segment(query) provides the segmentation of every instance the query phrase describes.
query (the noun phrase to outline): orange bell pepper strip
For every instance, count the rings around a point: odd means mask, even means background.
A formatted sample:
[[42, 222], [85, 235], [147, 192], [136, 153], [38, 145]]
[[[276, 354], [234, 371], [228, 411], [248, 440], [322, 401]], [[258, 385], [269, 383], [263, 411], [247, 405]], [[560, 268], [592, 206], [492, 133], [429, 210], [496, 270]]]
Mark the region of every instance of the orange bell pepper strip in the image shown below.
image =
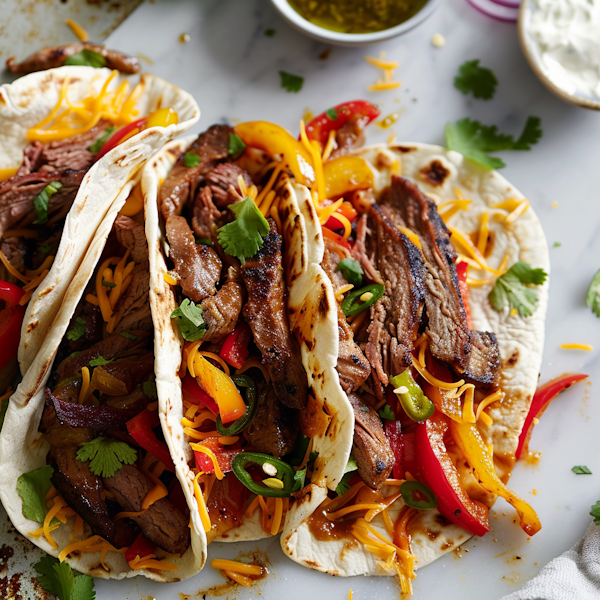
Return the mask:
[[506, 487], [497, 475], [492, 457], [475, 424], [469, 423], [459, 423], [452, 420], [450, 426], [453, 437], [456, 443], [473, 469], [477, 478], [484, 489], [507, 500], [516, 510], [520, 518], [520, 527], [531, 537], [541, 529], [541, 524], [537, 515], [531, 506], [517, 495]]
[[232, 422], [244, 415], [246, 410], [246, 406], [243, 399], [233, 381], [222, 371], [207, 360], [198, 353], [194, 359], [194, 368], [196, 375], [196, 382], [211, 398], [215, 400], [219, 408], [219, 413], [224, 424]]
[[343, 156], [327, 161], [323, 165], [326, 197], [329, 199], [334, 199], [356, 190], [369, 188], [373, 186], [373, 173], [364, 159], [354, 156]]
[[247, 146], [262, 150], [272, 156], [282, 155], [284, 163], [289, 167], [298, 183], [306, 185], [315, 181], [315, 174], [311, 156], [306, 147], [281, 126], [265, 121], [252, 121], [240, 124], [235, 127], [236, 133]]

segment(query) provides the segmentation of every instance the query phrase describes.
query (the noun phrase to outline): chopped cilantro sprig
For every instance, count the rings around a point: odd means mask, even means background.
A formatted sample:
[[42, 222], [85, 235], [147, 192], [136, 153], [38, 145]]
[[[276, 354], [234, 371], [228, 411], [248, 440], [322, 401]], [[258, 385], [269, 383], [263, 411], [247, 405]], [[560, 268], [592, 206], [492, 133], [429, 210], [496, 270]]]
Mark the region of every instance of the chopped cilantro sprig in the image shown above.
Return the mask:
[[102, 477], [112, 477], [124, 464], [131, 465], [135, 463], [137, 456], [137, 451], [125, 442], [120, 440], [100, 436], [92, 440], [81, 444], [76, 456], [78, 461], [84, 462], [89, 461], [89, 467], [91, 472], [96, 475]]
[[508, 305], [510, 309], [516, 309], [519, 315], [523, 317], [532, 315], [538, 302], [538, 296], [536, 290], [525, 286], [532, 285], [543, 285], [548, 275], [542, 268], [533, 268], [527, 263], [520, 261], [512, 266], [509, 270], [498, 278], [493, 289], [489, 295], [490, 304], [496, 311], [501, 312]]
[[52, 556], [46, 555], [38, 562], [33, 566], [39, 575], [37, 579], [38, 584], [45, 590], [59, 599], [57, 600], [95, 600], [96, 596], [94, 588], [94, 581], [92, 577], [88, 575], [79, 574], [75, 576], [71, 568], [67, 562], [60, 562]]
[[485, 67], [479, 66], [479, 60], [467, 61], [460, 66], [459, 73], [454, 80], [454, 87], [466, 95], [472, 93], [474, 97], [479, 99], [488, 100], [493, 97], [498, 81], [493, 71]]

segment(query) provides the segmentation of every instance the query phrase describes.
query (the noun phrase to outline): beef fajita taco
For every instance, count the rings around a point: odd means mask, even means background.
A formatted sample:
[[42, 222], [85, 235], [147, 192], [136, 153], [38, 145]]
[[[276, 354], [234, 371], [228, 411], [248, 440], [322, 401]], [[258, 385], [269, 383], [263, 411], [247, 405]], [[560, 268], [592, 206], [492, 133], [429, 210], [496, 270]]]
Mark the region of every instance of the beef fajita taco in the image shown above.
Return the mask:
[[[0, 88], [0, 279], [0, 294], [6, 306], [3, 317], [1, 368], [16, 355], [20, 325], [24, 311], [21, 307], [29, 304], [19, 357], [22, 373], [28, 368], [39, 349], [88, 246], [112, 204], [146, 160], [166, 142], [193, 124], [199, 117], [198, 107], [189, 94], [157, 77], [144, 74], [135, 86], [116, 71], [87, 67], [67, 66], [28, 75]], [[45, 280], [51, 285], [39, 285]]]
[[[398, 575], [403, 592], [410, 592], [414, 572], [475, 535], [484, 535], [489, 529], [488, 512], [499, 495], [515, 507], [522, 527], [531, 536], [542, 527], [533, 509], [506, 487], [536, 388], [543, 345], [549, 263], [546, 242], [539, 222], [525, 197], [496, 172], [484, 170], [457, 153], [429, 144], [386, 144], [360, 148], [362, 128], [370, 116], [360, 113], [361, 103], [347, 103], [319, 116], [302, 131], [306, 151], [292, 159], [309, 155], [317, 177], [306, 186], [295, 183], [279, 204], [280, 213], [300, 210], [312, 228], [304, 243], [314, 249], [308, 261], [302, 261], [297, 277], [317, 270], [336, 301], [317, 304], [336, 320], [325, 339], [316, 338], [312, 351], [328, 352], [336, 360], [335, 374], [322, 372], [346, 398], [344, 409], [355, 420], [346, 477], [334, 492], [307, 486], [300, 494], [287, 519], [281, 539], [284, 552], [300, 564], [335, 575]], [[311, 342], [305, 328], [292, 317], [291, 324], [300, 343]], [[350, 113], [340, 124], [334, 123], [346, 110]], [[316, 399], [326, 402], [313, 385]], [[246, 124], [237, 128], [244, 139]], [[291, 296], [290, 310], [298, 310]]]
[[[310, 275], [290, 282], [288, 269], [295, 254], [306, 252], [306, 248], [291, 249], [284, 232], [294, 222], [303, 227], [304, 216], [290, 211], [285, 216], [277, 211], [274, 198], [287, 194], [287, 178], [282, 165], [265, 154], [246, 147], [232, 128], [216, 124], [198, 137], [169, 143], [144, 169], [142, 182], [147, 204], [151, 273], [151, 297], [155, 296], [159, 318], [155, 324], [162, 337], [161, 349], [157, 348], [157, 388], [160, 399], [182, 416], [174, 437], [183, 440], [188, 481], [195, 494], [194, 511], [201, 516], [208, 542], [254, 540], [280, 533], [297, 493], [309, 479], [317, 489], [336, 488], [343, 475], [351, 442], [352, 415], [341, 416], [344, 394], [334, 388], [326, 408], [309, 390], [306, 368], [315, 357], [299, 347], [290, 330], [289, 298], [311, 305], [316, 286], [325, 284]], [[307, 311], [317, 337], [324, 330], [322, 322]], [[326, 315], [327, 324], [336, 327], [332, 316]]]
[[182, 452], [172, 440], [168, 405], [157, 398], [156, 351], [161, 343], [160, 335], [155, 335], [149, 291], [150, 272], [143, 209], [133, 191], [134, 197], [121, 193], [103, 219], [103, 229], [93, 238], [56, 314], [45, 341], [10, 402], [0, 437], [0, 458], [4, 475], [0, 484], [0, 497], [10, 518], [18, 531], [46, 552], [68, 562], [76, 570], [96, 577], [120, 579], [141, 574], [158, 581], [179, 581], [198, 573], [206, 559], [206, 542], [198, 514], [190, 514], [188, 488], [180, 486], [181, 470], [177, 465]]

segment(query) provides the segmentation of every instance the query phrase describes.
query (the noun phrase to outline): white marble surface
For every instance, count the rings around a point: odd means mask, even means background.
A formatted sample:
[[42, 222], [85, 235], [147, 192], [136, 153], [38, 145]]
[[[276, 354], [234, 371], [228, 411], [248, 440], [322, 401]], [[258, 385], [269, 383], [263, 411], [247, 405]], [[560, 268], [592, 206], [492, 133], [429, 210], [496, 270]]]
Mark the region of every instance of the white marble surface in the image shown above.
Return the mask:
[[[544, 226], [551, 250], [552, 270], [546, 344], [541, 376], [542, 382], [567, 371], [583, 371], [591, 375], [591, 387], [582, 384], [564, 393], [548, 410], [534, 433], [531, 447], [544, 455], [538, 465], [517, 464], [510, 486], [535, 506], [544, 528], [531, 540], [513, 522], [517, 514], [500, 499], [491, 514], [492, 531], [484, 538], [468, 541], [460, 559], [454, 553], [417, 573], [414, 600], [429, 598], [494, 599], [514, 590], [536, 574], [544, 564], [571, 546], [584, 532], [590, 521], [589, 508], [600, 496], [600, 407], [595, 399], [596, 380], [600, 377], [600, 321], [584, 306], [587, 287], [600, 262], [600, 167], [598, 163], [600, 115], [559, 102], [535, 79], [519, 49], [515, 26], [490, 20], [474, 10], [463, 0], [447, 0], [429, 20], [400, 38], [365, 49], [334, 48], [326, 61], [317, 57], [327, 47], [303, 37], [280, 20], [266, 0], [157, 0], [143, 4], [109, 39], [109, 45], [134, 54], [142, 53], [155, 61], [146, 68], [193, 92], [203, 112], [198, 130], [218, 121], [273, 120], [297, 132], [298, 120], [307, 108], [316, 113], [346, 99], [365, 98], [381, 105], [383, 115], [402, 112], [394, 127], [385, 131], [372, 127], [371, 141], [385, 140], [393, 131], [400, 140], [444, 143], [444, 124], [467, 116], [498, 125], [501, 131], [519, 134], [528, 114], [541, 116], [545, 136], [530, 152], [502, 153], [508, 165], [502, 172], [530, 199]], [[303, 569], [283, 558], [276, 540], [232, 546], [221, 544], [210, 546], [209, 558], [232, 557], [258, 546], [269, 554], [273, 572], [258, 588], [264, 597], [293, 599], [318, 598], [345, 599], [352, 588], [355, 600], [400, 598], [395, 581], [387, 578], [338, 579]], [[98, 600], [113, 598], [169, 600], [200, 598], [196, 592], [224, 582], [208, 565], [200, 575], [181, 584], [159, 585], [139, 578], [125, 582], [97, 582]], [[453, 79], [461, 62], [477, 58], [496, 72], [500, 83], [494, 100], [485, 102], [465, 97], [452, 87]], [[365, 86], [376, 81], [379, 72], [362, 60], [365, 53], [376, 55], [383, 50], [401, 65], [396, 74], [403, 86], [397, 91], [366, 93]], [[305, 76], [305, 87], [296, 95], [279, 88], [279, 68]], [[561, 342], [594, 343], [598, 348], [590, 353], [558, 349]], [[595, 475], [575, 477], [570, 468], [585, 463]], [[448, 43], [441, 49], [430, 45], [433, 33], [443, 33]], [[241, 599], [255, 597], [257, 590], [237, 590], [228, 596]], [[179, 43], [181, 33], [190, 33], [189, 44]], [[274, 38], [263, 36], [266, 28], [277, 29]]]

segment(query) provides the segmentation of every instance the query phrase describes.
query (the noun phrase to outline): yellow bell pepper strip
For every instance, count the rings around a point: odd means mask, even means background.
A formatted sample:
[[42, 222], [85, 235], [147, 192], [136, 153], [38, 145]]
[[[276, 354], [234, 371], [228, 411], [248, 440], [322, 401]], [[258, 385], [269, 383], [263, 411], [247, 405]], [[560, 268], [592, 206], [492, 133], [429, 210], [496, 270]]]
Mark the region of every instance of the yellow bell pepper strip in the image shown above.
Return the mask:
[[132, 217], [141, 212], [144, 206], [144, 197], [141, 188], [141, 182], [138, 182], [131, 191], [129, 196], [118, 214]]
[[330, 199], [334, 199], [356, 190], [371, 188], [373, 185], [373, 174], [366, 161], [360, 157], [350, 156], [341, 156], [341, 157], [326, 161], [323, 166], [326, 198]]
[[201, 388], [216, 402], [219, 408], [219, 414], [223, 423], [229, 423], [234, 421], [243, 416], [246, 410], [246, 405], [236, 386], [230, 377], [207, 360], [201, 354], [196, 354], [194, 361], [194, 369], [196, 376], [196, 381]]
[[237, 125], [234, 130], [247, 146], [259, 149], [273, 156], [282, 154], [284, 163], [289, 167], [298, 183], [306, 185], [315, 182], [315, 174], [311, 156], [303, 144], [297, 140], [287, 131], [278, 125], [264, 121], [252, 121]]
[[484, 489], [507, 500], [516, 510], [519, 515], [521, 528], [531, 537], [541, 529], [541, 524], [537, 515], [530, 505], [505, 486], [497, 475], [492, 457], [475, 424], [469, 423], [459, 423], [452, 420], [450, 424], [452, 434], [456, 443], [473, 469], [477, 478]]

